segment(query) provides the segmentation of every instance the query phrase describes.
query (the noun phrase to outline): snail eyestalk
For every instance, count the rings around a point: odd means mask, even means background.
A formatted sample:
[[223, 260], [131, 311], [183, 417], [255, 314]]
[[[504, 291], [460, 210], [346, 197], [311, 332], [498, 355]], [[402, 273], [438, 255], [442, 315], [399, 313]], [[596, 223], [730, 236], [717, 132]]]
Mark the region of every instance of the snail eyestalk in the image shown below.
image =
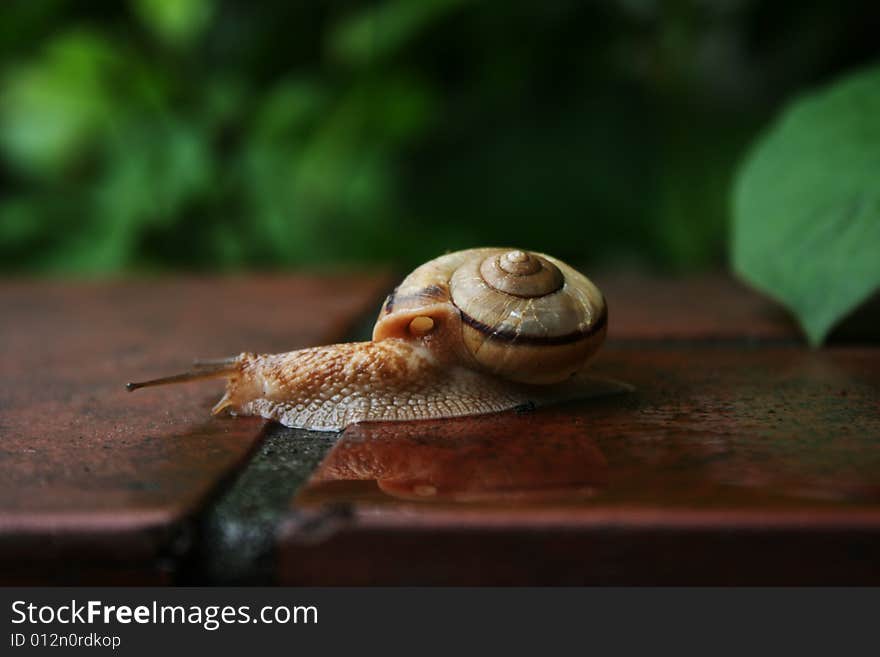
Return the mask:
[[236, 359], [226, 359], [213, 362], [201, 361], [195, 365], [196, 369], [183, 373], [140, 382], [130, 382], [125, 384], [126, 389], [130, 392], [141, 388], [189, 382], [192, 381], [219, 378], [231, 375], [237, 371], [236, 364]]
[[192, 364], [194, 368], [201, 370], [205, 368], [212, 368], [223, 365], [231, 365], [237, 362], [240, 356], [230, 356], [230, 357], [211, 359], [194, 359]]

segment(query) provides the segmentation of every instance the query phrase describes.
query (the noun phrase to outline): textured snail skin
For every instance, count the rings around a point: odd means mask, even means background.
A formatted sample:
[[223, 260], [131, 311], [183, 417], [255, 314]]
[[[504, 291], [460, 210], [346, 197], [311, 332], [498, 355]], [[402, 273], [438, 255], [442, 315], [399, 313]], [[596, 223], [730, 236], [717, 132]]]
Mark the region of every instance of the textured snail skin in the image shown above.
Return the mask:
[[525, 405], [539, 405], [607, 392], [607, 384], [590, 380], [540, 387], [508, 382], [467, 368], [438, 361], [424, 345], [395, 338], [390, 338], [377, 342], [349, 343], [306, 349], [275, 355], [241, 354], [236, 363], [238, 371], [229, 377], [226, 394], [214, 409], [215, 414], [227, 408], [235, 414], [260, 416], [277, 421], [286, 426], [321, 431], [338, 431], [351, 424], [363, 421], [397, 421], [452, 417], [497, 412]]
[[146, 386], [221, 376], [227, 377], [226, 394], [212, 411], [270, 418], [290, 427], [321, 431], [338, 431], [355, 422], [432, 419], [481, 414], [619, 392], [627, 388], [623, 384], [592, 379], [583, 374], [583, 367], [605, 338], [607, 311], [601, 292], [582, 274], [550, 256], [508, 249], [470, 249], [445, 255], [416, 268], [389, 296], [380, 311], [370, 342], [337, 344], [272, 355], [243, 354], [208, 369], [128, 386], [130, 390]]

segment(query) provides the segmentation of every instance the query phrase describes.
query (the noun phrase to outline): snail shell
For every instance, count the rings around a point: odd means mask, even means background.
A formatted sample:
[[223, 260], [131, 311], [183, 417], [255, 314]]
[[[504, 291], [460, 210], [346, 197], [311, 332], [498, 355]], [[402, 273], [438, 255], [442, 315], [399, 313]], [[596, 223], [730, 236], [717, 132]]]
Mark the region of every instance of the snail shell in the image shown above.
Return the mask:
[[182, 375], [127, 386], [131, 388], [222, 376], [227, 378], [227, 391], [213, 412], [229, 409], [234, 414], [263, 416], [291, 427], [335, 432], [352, 423], [371, 420], [410, 420], [475, 415], [622, 390], [621, 385], [584, 378], [581, 371], [604, 339], [607, 321], [606, 303], [600, 291], [586, 277], [564, 263], [549, 256], [513, 249], [481, 248], [446, 254], [415, 269], [385, 300], [374, 328], [372, 341], [325, 346], [272, 355], [243, 354], [231, 359], [209, 364]]
[[458, 356], [472, 367], [517, 382], [543, 384], [560, 382], [580, 371], [604, 339], [607, 320], [606, 304], [599, 289], [584, 276], [566, 264], [547, 255], [500, 248], [486, 248], [462, 251], [442, 256], [423, 265], [411, 273], [385, 302], [373, 332], [373, 341], [393, 337], [404, 338], [419, 327], [410, 328], [410, 323], [423, 316], [432, 319], [434, 335], [447, 333], [454, 347], [461, 345]]

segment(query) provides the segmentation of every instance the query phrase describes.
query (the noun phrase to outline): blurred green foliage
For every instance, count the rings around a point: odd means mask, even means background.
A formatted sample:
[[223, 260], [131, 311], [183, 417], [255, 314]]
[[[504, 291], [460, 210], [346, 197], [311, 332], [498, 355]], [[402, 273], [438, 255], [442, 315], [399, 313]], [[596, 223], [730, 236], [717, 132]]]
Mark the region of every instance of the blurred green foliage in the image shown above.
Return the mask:
[[845, 78], [818, 93], [810, 94], [794, 102], [757, 144], [739, 172], [735, 189], [732, 253], [734, 267], [742, 277], [788, 306], [799, 320], [811, 344], [820, 345], [837, 322], [880, 289], [880, 65]]
[[544, 3], [395, 0], [380, 2], [235, 2], [231, 0], [151, 0], [111, 1], [18, 0], [4, 2], [0, 24], [0, 265], [5, 272], [108, 272], [173, 268], [218, 270], [390, 262], [407, 267], [449, 249], [488, 244], [522, 245], [593, 266], [624, 264], [686, 270], [723, 264], [732, 174], [748, 143], [789, 96], [877, 56], [880, 9], [874, 2], [761, 2], [757, 0], [562, 0]]

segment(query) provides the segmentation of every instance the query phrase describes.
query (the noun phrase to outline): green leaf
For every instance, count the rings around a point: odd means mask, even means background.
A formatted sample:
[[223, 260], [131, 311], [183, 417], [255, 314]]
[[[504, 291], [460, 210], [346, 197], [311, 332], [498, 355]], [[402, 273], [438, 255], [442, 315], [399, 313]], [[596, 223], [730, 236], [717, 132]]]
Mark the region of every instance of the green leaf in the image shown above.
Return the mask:
[[819, 93], [797, 100], [759, 142], [741, 169], [735, 189], [732, 255], [734, 268], [743, 278], [785, 304], [796, 315], [812, 346], [820, 345], [837, 322], [868, 298], [880, 285], [880, 67], [847, 78]]

